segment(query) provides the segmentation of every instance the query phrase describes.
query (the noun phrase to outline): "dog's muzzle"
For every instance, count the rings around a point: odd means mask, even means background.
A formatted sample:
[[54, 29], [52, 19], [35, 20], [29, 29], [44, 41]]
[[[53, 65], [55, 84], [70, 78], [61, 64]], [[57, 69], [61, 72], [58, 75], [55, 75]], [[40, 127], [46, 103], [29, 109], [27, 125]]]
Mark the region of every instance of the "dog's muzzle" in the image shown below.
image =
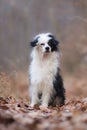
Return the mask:
[[49, 47], [45, 47], [45, 51], [48, 52], [50, 51], [50, 48]]

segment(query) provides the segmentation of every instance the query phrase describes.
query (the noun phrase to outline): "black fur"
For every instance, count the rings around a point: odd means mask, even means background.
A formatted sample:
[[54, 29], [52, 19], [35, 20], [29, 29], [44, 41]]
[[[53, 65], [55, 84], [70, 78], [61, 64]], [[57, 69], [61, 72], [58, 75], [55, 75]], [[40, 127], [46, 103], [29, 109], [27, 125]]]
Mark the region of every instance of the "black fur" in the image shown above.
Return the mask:
[[55, 93], [54, 98], [55, 96], [54, 103], [56, 98], [57, 97], [61, 99], [60, 101], [60, 105], [64, 105], [65, 103], [65, 91], [63, 83], [63, 80], [60, 74], [60, 69], [58, 67], [57, 75], [56, 73], [55, 80], [53, 82], [54, 90], [55, 88], [56, 94]]
[[56, 40], [52, 38], [53, 39], [50, 39], [48, 43], [49, 45], [50, 47], [51, 45], [51, 51], [54, 52], [52, 51], [57, 51], [58, 50], [58, 46], [59, 42]]
[[48, 36], [52, 38], [52, 39], [56, 39], [55, 38], [53, 35], [49, 34]]
[[37, 37], [37, 38], [30, 42], [30, 45], [33, 47], [35, 47], [37, 42], [38, 42], [38, 38], [40, 37]]
[[58, 39], [57, 41], [56, 39], [53, 35], [49, 34], [48, 36], [52, 38], [53, 42], [53, 44], [58, 45], [59, 43]]

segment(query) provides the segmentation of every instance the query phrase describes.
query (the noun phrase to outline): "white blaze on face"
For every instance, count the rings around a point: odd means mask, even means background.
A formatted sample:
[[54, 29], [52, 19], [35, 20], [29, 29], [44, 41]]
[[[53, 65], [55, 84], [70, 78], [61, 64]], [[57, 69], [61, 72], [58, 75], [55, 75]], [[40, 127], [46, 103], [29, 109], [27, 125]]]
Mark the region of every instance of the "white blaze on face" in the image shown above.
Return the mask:
[[[48, 32], [47, 34], [42, 34], [38, 35], [39, 39], [38, 37], [38, 43], [36, 44], [41, 45], [41, 49], [42, 47], [42, 52], [46, 52], [46, 49], [48, 46], [49, 50], [50, 53], [51, 49], [51, 48], [48, 44], [49, 40], [52, 39], [48, 36]], [[42, 45], [40, 44], [42, 44], [44, 45]]]
[[45, 34], [41, 34], [38, 40], [39, 43], [48, 43], [48, 42], [51, 38]]

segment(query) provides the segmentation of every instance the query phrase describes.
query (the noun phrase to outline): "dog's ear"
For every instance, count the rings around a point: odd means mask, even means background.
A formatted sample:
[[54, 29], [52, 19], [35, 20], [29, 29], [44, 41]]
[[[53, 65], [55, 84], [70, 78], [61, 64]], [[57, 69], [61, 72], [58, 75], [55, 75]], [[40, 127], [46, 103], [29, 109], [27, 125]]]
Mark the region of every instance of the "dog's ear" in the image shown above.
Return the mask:
[[54, 38], [53, 37], [50, 41], [53, 45], [57, 46], [59, 43], [59, 41]]
[[53, 39], [51, 39], [51, 43], [52, 43], [57, 46], [59, 43], [58, 39], [57, 41], [56, 38], [51, 34], [47, 35]]
[[33, 47], [37, 46], [39, 36], [36, 36], [33, 41], [30, 42], [30, 45]]
[[38, 39], [36, 39], [32, 41], [31, 40], [30, 44], [33, 48], [34, 47], [37, 45]]
[[54, 44], [57, 46], [59, 43], [59, 41], [55, 39], [54, 40]]

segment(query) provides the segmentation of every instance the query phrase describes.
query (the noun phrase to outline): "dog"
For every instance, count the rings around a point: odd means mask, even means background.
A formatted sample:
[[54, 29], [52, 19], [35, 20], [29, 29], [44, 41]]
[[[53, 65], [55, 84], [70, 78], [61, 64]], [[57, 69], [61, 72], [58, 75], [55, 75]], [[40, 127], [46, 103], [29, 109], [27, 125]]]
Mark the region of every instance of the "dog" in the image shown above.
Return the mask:
[[30, 84], [29, 88], [30, 102], [30, 106], [32, 106], [32, 107], [36, 104], [40, 104], [40, 106], [48, 108], [47, 107], [50, 105], [55, 106], [59, 105], [58, 106], [64, 105], [65, 101], [65, 91], [63, 83], [63, 81], [62, 77], [60, 73], [59, 60], [60, 55], [59, 48], [59, 42], [55, 37], [52, 33], [43, 33], [35, 36], [32, 42], [30, 42], [31, 48], [32, 46], [31, 58], [31, 62], [29, 68], [29, 74]]

